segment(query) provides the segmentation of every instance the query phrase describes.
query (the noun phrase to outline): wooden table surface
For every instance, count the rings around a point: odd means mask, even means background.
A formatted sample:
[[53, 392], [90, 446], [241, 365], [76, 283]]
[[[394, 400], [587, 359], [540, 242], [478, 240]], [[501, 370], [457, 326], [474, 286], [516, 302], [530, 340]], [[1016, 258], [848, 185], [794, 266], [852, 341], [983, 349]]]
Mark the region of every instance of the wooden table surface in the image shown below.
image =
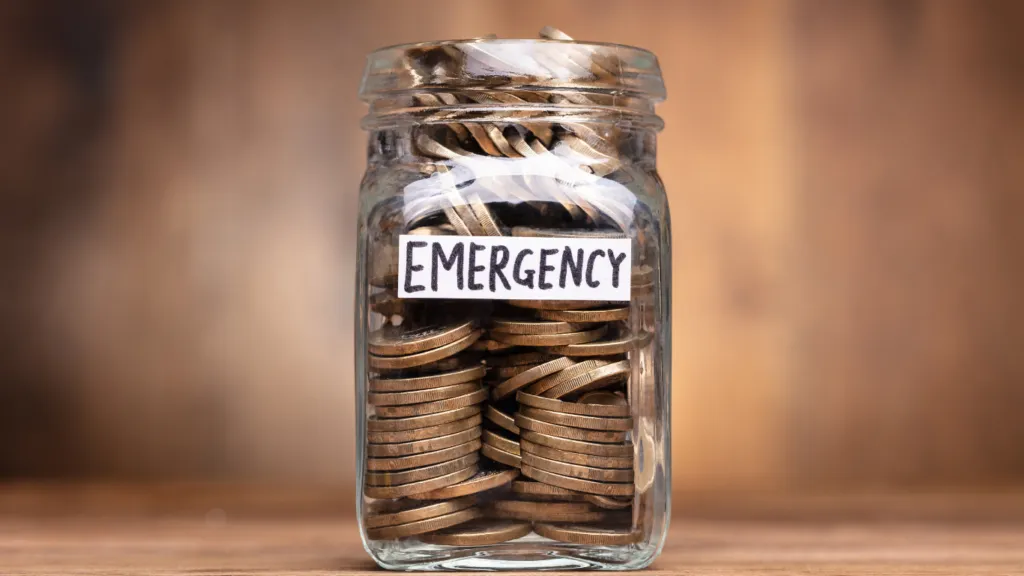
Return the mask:
[[[0, 486], [0, 575], [57, 574], [227, 575], [232, 574], [270, 576], [362, 573], [377, 570], [361, 546], [354, 520], [345, 510], [350, 499], [324, 491], [282, 496], [280, 492], [216, 489], [50, 488]], [[647, 573], [728, 575], [781, 574], [908, 575], [1024, 574], [1024, 494], [874, 497], [699, 497], [677, 499], [670, 537], [662, 554]]]

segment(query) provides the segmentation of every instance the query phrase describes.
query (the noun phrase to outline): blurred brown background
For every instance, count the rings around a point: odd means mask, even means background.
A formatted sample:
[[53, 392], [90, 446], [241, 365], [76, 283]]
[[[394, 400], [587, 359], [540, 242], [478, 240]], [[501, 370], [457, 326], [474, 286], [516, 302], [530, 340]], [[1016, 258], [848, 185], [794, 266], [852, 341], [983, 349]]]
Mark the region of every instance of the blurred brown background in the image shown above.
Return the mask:
[[786, 490], [993, 489], [1024, 485], [1024, 317], [1017, 300], [1024, 286], [1024, 2], [914, 1], [466, 2], [0, 2], [0, 478], [219, 480], [349, 486], [354, 481], [352, 314], [356, 195], [365, 155], [357, 89], [366, 52], [389, 43], [478, 36], [530, 37], [548, 23], [584, 39], [637, 44], [658, 54], [669, 88], [658, 164], [670, 194], [674, 229], [673, 472], [678, 490]]

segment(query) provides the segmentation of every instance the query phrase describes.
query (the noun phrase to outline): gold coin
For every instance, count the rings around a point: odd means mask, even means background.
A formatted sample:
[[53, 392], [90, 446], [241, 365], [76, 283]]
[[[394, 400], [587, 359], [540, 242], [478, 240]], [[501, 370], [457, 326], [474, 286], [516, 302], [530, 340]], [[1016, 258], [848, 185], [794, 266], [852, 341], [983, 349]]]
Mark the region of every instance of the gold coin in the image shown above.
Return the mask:
[[519, 442], [516, 440], [506, 438], [489, 430], [484, 430], [482, 436], [482, 443], [489, 445], [506, 452], [516, 455], [520, 455], [520, 449]]
[[403, 315], [408, 301], [403, 300], [398, 298], [396, 293], [392, 290], [387, 290], [371, 295], [369, 299], [369, 303], [371, 310], [385, 316]]
[[626, 441], [627, 433], [623, 431], [601, 431], [573, 428], [545, 422], [531, 418], [517, 411], [514, 418], [517, 426], [524, 429], [569, 439], [587, 442], [608, 443], [620, 443]]
[[390, 370], [397, 370], [425, 365], [454, 355], [467, 348], [483, 334], [483, 330], [479, 329], [456, 341], [424, 352], [401, 356], [385, 356], [369, 355], [369, 365], [371, 369]]
[[593, 359], [577, 363], [559, 372], [546, 377], [538, 381], [524, 390], [532, 395], [540, 395], [552, 388], [562, 383], [573, 379], [602, 366], [609, 365], [608, 361], [601, 359]]
[[566, 347], [571, 344], [581, 344], [598, 340], [607, 333], [607, 325], [602, 325], [591, 330], [560, 334], [534, 335], [511, 334], [491, 331], [491, 337], [499, 341], [522, 346], [551, 346]]
[[505, 355], [496, 355], [487, 357], [485, 362], [488, 367], [494, 367], [515, 366], [527, 364], [538, 364], [550, 360], [555, 357], [549, 354], [541, 352], [532, 351], [530, 352], [516, 353]]
[[517, 539], [528, 535], [531, 531], [531, 524], [527, 522], [520, 522], [485, 520], [478, 520], [444, 530], [430, 533], [420, 536], [421, 541], [432, 544], [455, 546], [481, 546], [492, 545]]
[[634, 473], [632, 468], [624, 469], [598, 468], [562, 462], [542, 457], [530, 452], [523, 452], [521, 456], [521, 462], [537, 469], [574, 478], [579, 478], [601, 482], [619, 482], [624, 483], [633, 481]]
[[611, 340], [600, 341], [558, 346], [546, 349], [549, 353], [553, 354], [571, 356], [606, 356], [624, 353], [631, 351], [636, 341], [632, 336], [627, 336]]
[[520, 434], [520, 430], [518, 426], [515, 425], [514, 418], [492, 406], [488, 405], [485, 410], [484, 415], [487, 419], [501, 428], [506, 430], [516, 435]]
[[369, 391], [376, 393], [403, 392], [418, 390], [425, 390], [433, 388], [445, 387], [481, 379], [486, 375], [486, 367], [478, 365], [438, 374], [417, 377], [384, 379], [378, 378], [369, 378]]
[[544, 363], [526, 370], [501, 383], [492, 389], [491, 394], [492, 399], [496, 401], [501, 399], [530, 384], [553, 373], [561, 371], [575, 364], [574, 361], [568, 358], [562, 357]]
[[607, 513], [587, 502], [530, 501], [526, 500], [500, 500], [492, 503], [490, 509], [491, 514], [497, 518], [531, 521], [570, 522], [589, 522], [602, 520], [606, 517]]
[[383, 418], [400, 418], [421, 416], [478, 404], [486, 400], [488, 393], [487, 389], [477, 384], [473, 391], [451, 398], [418, 404], [395, 406], [376, 406], [375, 411], [377, 416]]
[[367, 342], [369, 352], [381, 356], [400, 356], [412, 354], [429, 350], [452, 343], [468, 335], [473, 331], [474, 323], [470, 321], [448, 326], [429, 326], [411, 329], [404, 326], [394, 326], [388, 325], [369, 334]]
[[428, 466], [402, 471], [367, 472], [365, 477], [367, 485], [389, 487], [427, 480], [455, 472], [477, 463], [480, 456], [476, 451], [464, 456], [451, 460]]
[[621, 469], [632, 469], [634, 463], [633, 456], [625, 457], [613, 457], [599, 456], [565, 451], [523, 440], [521, 440], [521, 450], [555, 461], [598, 468]]
[[632, 498], [623, 499], [611, 497], [592, 494], [588, 494], [584, 496], [585, 500], [599, 507], [612, 510], [620, 510], [632, 507], [633, 502]]
[[583, 238], [606, 239], [626, 238], [625, 234], [619, 231], [607, 230], [571, 229], [547, 228], [537, 228], [522, 226], [516, 226], [511, 229], [512, 236], [525, 237], [568, 238]]
[[409, 496], [409, 498], [420, 500], [442, 500], [479, 493], [501, 487], [507, 484], [519, 475], [517, 468], [512, 470], [490, 471], [482, 471], [467, 480], [433, 491]]
[[480, 339], [468, 348], [469, 350], [490, 352], [502, 351], [511, 349], [515, 347], [515, 345], [504, 343], [489, 339]]
[[537, 534], [550, 539], [563, 542], [588, 545], [600, 545], [607, 546], [635, 544], [641, 541], [644, 533], [638, 529], [618, 530], [592, 526], [568, 525], [558, 525], [543, 523], [536, 523], [533, 528]]
[[366, 400], [370, 405], [381, 406], [419, 404], [439, 401], [467, 394], [482, 388], [478, 382], [471, 382], [422, 390], [388, 393], [369, 393]]
[[[581, 398], [576, 402], [568, 402], [527, 393], [520, 389], [517, 393], [517, 402], [525, 406], [567, 414], [576, 414], [586, 416], [613, 418], [619, 418], [630, 417], [630, 407], [627, 400], [623, 397], [610, 392], [602, 391], [591, 392]], [[584, 401], [589, 396], [592, 401]]]
[[385, 500], [373, 502], [368, 508], [368, 512], [364, 520], [365, 526], [370, 529], [397, 525], [440, 516], [468, 508], [477, 502], [473, 497], [463, 497], [440, 502], [428, 504], [406, 500]]
[[366, 469], [370, 471], [395, 471], [427, 466], [461, 457], [478, 450], [482, 444], [478, 437], [460, 444], [426, 452], [420, 452], [406, 456], [394, 457], [373, 457], [367, 458]]
[[488, 444], [481, 445], [480, 451], [482, 455], [494, 461], [516, 468], [520, 468], [520, 456], [496, 448]]
[[521, 438], [534, 444], [546, 446], [563, 451], [607, 457], [622, 458], [632, 458], [634, 453], [633, 446], [628, 444], [618, 444], [598, 443], [569, 439], [529, 430], [523, 430]]
[[631, 285], [637, 285], [649, 284], [653, 283], [654, 275], [654, 271], [652, 267], [647, 265], [641, 265], [633, 268], [631, 275]]
[[390, 540], [432, 532], [483, 517], [483, 512], [478, 508], [472, 507], [448, 514], [422, 520], [391, 526], [366, 530], [366, 537], [371, 540]]
[[625, 360], [599, 367], [573, 379], [561, 383], [545, 391], [541, 395], [545, 397], [557, 399], [567, 395], [604, 387], [627, 379], [630, 373], [629, 361]]
[[538, 310], [578, 310], [598, 307], [608, 303], [604, 301], [580, 301], [558, 300], [509, 300], [508, 303], [514, 306]]
[[628, 320], [630, 312], [630, 307], [618, 307], [614, 308], [581, 310], [537, 310], [537, 316], [543, 319], [577, 324], [582, 324]]
[[633, 422], [631, 417], [623, 418], [616, 418], [585, 416], [574, 414], [568, 414], [535, 408], [527, 406], [521, 406], [518, 412], [525, 416], [546, 422], [566, 426], [591, 430], [610, 430], [627, 431], [633, 429]]
[[500, 379], [499, 382], [517, 375], [540, 364], [525, 364], [523, 365], [502, 367], [498, 367], [490, 370], [490, 374], [496, 376]]
[[367, 419], [367, 430], [372, 432], [401, 431], [432, 426], [455, 421], [470, 417], [483, 411], [479, 406], [468, 406], [463, 408], [427, 415], [401, 419], [387, 418], [382, 419], [372, 416]]
[[585, 330], [585, 326], [581, 324], [575, 324], [570, 322], [554, 321], [540, 321], [501, 319], [496, 318], [491, 320], [491, 331], [509, 334], [530, 335], [544, 335], [570, 333]]
[[634, 485], [630, 483], [621, 483], [599, 482], [561, 475], [543, 470], [524, 464], [521, 471], [524, 475], [537, 481], [581, 492], [610, 496], [624, 496], [631, 497], [634, 492]]
[[515, 480], [511, 487], [513, 492], [522, 496], [550, 501], [580, 501], [585, 495], [575, 491], [535, 481], [527, 480]]
[[471, 211], [486, 236], [503, 236], [500, 228], [495, 221], [490, 210], [487, 206], [476, 193], [469, 193], [467, 197], [468, 204]]
[[482, 423], [482, 416], [478, 414], [466, 419], [428, 427], [402, 431], [372, 432], [367, 432], [367, 443], [372, 444], [397, 444], [437, 438], [450, 435], [477, 427]]
[[[464, 352], [409, 369], [409, 371], [417, 374], [428, 375], [436, 375], [440, 372], [450, 372], [467, 368], [476, 367], [481, 364], [481, 359], [479, 354], [474, 352]], [[401, 377], [405, 377], [404, 373]]]
[[426, 492], [466, 480], [476, 474], [479, 470], [479, 466], [475, 463], [463, 469], [430, 479], [392, 486], [364, 486], [364, 494], [369, 498], [400, 498], [419, 493]]

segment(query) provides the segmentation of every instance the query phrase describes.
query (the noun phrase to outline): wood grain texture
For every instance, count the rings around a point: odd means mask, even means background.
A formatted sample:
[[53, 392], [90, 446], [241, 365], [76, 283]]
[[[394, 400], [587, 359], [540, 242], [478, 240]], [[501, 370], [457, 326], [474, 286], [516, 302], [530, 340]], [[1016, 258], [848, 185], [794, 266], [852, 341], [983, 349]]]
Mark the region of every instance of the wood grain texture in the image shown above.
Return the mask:
[[[348, 518], [235, 519], [212, 511], [203, 518], [66, 518], [0, 517], [0, 572], [8, 576], [53, 574], [82, 575], [105, 574], [170, 575], [293, 575], [379, 573], [363, 550], [354, 521]], [[1024, 524], [990, 523], [902, 523], [833, 519], [815, 521], [682, 519], [676, 518], [665, 550], [646, 574], [712, 574], [721, 575], [788, 574], [905, 575], [1024, 574]]]

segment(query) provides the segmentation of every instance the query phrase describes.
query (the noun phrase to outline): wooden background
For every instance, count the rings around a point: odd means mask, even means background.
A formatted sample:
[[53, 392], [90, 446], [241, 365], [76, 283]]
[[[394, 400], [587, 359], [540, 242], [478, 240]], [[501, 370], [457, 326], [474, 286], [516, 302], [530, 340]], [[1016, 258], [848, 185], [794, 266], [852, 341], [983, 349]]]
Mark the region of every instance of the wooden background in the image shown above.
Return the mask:
[[1010, 1], [878, 1], [494, 2], [464, 0], [445, 2], [0, 2], [0, 478], [234, 480], [346, 486], [353, 481], [352, 281], [356, 192], [365, 157], [357, 90], [365, 54], [375, 47], [407, 41], [476, 36], [529, 37], [549, 23], [581, 38], [635, 44], [658, 53], [668, 86], [658, 163], [670, 193], [674, 231], [673, 471], [676, 490], [871, 490], [1022, 486], [1024, 479], [1024, 315], [1016, 299], [1024, 285], [1024, 5]]

